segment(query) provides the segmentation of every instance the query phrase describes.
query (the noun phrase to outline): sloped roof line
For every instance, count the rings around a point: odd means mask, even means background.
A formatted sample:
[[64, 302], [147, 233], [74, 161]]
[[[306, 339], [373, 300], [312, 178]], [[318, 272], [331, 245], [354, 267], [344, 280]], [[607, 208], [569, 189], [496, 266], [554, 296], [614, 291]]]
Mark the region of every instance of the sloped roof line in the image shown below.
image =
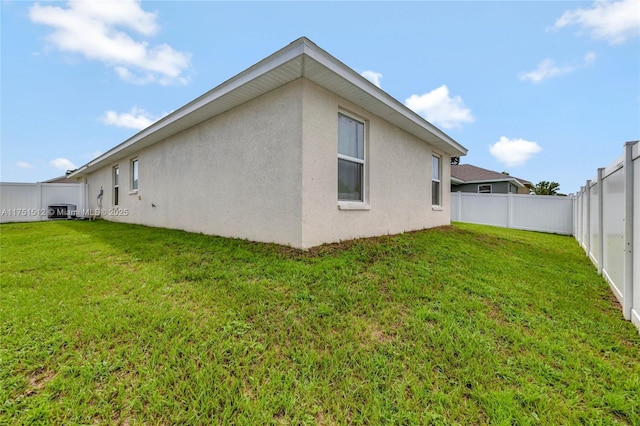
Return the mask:
[[293, 42], [147, 127], [71, 173], [69, 177], [81, 177], [93, 170], [131, 154], [216, 116], [261, 95], [302, 77], [309, 79], [355, 104], [379, 116], [411, 134], [432, 144], [446, 153], [457, 156], [466, 155], [467, 149], [450, 137], [378, 87], [322, 49], [304, 36]]

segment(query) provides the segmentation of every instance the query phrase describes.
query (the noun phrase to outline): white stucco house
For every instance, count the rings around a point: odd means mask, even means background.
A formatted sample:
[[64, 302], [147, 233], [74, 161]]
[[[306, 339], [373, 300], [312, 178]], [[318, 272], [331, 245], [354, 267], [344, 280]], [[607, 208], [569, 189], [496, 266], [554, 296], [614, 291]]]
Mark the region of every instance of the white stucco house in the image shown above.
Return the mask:
[[102, 217], [106, 219], [288, 245], [303, 249], [329, 242], [429, 228], [450, 224], [450, 157], [466, 155], [467, 150], [457, 142], [309, 40], [302, 37], [155, 123], [70, 174], [69, 178], [88, 184], [87, 206], [97, 208], [97, 196], [103, 188]]

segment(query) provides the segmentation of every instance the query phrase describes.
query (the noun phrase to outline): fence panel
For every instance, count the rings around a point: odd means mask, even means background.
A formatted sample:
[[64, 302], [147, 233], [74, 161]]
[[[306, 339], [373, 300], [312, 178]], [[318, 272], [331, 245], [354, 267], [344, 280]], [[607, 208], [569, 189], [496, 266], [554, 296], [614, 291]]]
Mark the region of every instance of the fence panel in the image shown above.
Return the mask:
[[526, 230], [564, 234], [569, 235], [573, 234], [573, 206], [574, 202], [572, 197], [543, 196], [507, 194], [482, 194], [457, 192], [451, 194], [452, 220], [462, 222], [482, 224]]
[[581, 201], [581, 225], [582, 229], [581, 234], [581, 244], [586, 251], [588, 251], [589, 237], [588, 231], [589, 217], [589, 199], [588, 192], [585, 187]]
[[508, 225], [508, 198], [500, 194], [485, 194], [465, 193], [457, 192], [454, 197], [453, 193], [451, 204], [456, 206], [456, 220], [462, 222], [491, 225], [505, 227]]
[[630, 319], [640, 331], [640, 157], [640, 144], [635, 144], [632, 149], [633, 184], [634, 194], [632, 205], [633, 212], [632, 214], [633, 218], [632, 249], [633, 256], [632, 267], [632, 285], [631, 308]]
[[[40, 191], [36, 189], [36, 184], [16, 183], [0, 183], [0, 222], [8, 222], [17, 221], [24, 222], [41, 220], [40, 210], [41, 200]], [[21, 210], [29, 208], [29, 212]]]
[[551, 197], [507, 194], [478, 194], [457, 192], [451, 194], [451, 220], [529, 230], [573, 235], [606, 280], [621, 305], [624, 317], [632, 322], [640, 331], [640, 140], [625, 143], [624, 153], [607, 167], [598, 169], [597, 178], [588, 181], [574, 197]]
[[612, 291], [621, 304], [624, 317], [631, 320], [640, 331], [640, 255], [634, 255], [640, 252], [640, 145], [638, 140], [624, 144], [624, 153], [607, 167], [598, 169], [596, 182], [588, 181], [586, 186], [578, 193], [575, 205], [582, 217], [576, 224], [575, 235], [601, 274], [605, 277]]
[[602, 272], [609, 281], [618, 299], [622, 302], [624, 295], [623, 289], [624, 275], [624, 257], [625, 253], [624, 216], [625, 212], [624, 195], [625, 169], [621, 168], [616, 171], [603, 178], [603, 219], [604, 223], [603, 236], [604, 240], [602, 261]]
[[75, 205], [78, 211], [78, 216], [83, 216], [82, 212], [85, 208], [85, 185], [81, 183], [11, 183], [1, 182], [0, 187], [0, 223], [9, 222], [25, 222], [47, 220], [48, 207], [52, 205], [69, 204]]
[[589, 203], [590, 207], [589, 214], [589, 227], [588, 231], [590, 239], [589, 240], [589, 255], [593, 263], [597, 265], [600, 264], [601, 255], [600, 253], [599, 242], [600, 238], [599, 231], [599, 185], [597, 181], [591, 183], [589, 190]]
[[581, 206], [582, 200], [581, 193], [581, 189], [574, 198], [574, 211], [573, 215], [574, 219], [574, 225], [573, 234], [577, 241], [578, 241], [581, 246], [582, 244], [581, 232], [582, 228], [582, 215]]
[[518, 229], [528, 230], [569, 235], [573, 234], [573, 197], [519, 195], [512, 195], [512, 208], [511, 212], [512, 221], [510, 227]]

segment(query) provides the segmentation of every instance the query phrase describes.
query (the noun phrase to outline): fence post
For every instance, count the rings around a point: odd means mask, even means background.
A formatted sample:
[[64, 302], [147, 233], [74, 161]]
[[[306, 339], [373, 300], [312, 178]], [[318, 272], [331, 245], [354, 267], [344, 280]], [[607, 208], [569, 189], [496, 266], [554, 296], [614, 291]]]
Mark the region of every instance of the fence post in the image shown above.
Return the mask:
[[41, 214], [43, 210], [43, 201], [42, 203], [43, 196], [43, 192], [42, 183], [40, 182], [36, 182], [36, 187], [38, 195], [38, 204], [37, 209], [39, 217], [38, 220], [43, 220], [42, 214]]
[[580, 199], [581, 193], [580, 195], [580, 190], [578, 190], [575, 197], [574, 202], [574, 237], [579, 243], [580, 239], [579, 237], [580, 233], [579, 232], [580, 228], [579, 207]]
[[582, 213], [583, 207], [582, 205], [584, 193], [583, 195], [583, 187], [580, 187], [579, 191], [579, 197], [577, 207], [578, 223], [577, 238], [580, 244], [581, 248], [583, 247], [582, 244], [582, 240], [583, 236], [582, 232], [583, 226], [583, 217]]
[[584, 185], [579, 188], [582, 193], [582, 203], [580, 203], [580, 213], [582, 217], [580, 224], [580, 244], [582, 245], [582, 249], [587, 253], [587, 256], [589, 256], [589, 250], [587, 250], [587, 244], [584, 240], [585, 228], [585, 224], [589, 222], [589, 212], [585, 213], [585, 198], [587, 195], [584, 189]]
[[581, 247], [584, 249], [584, 195], [585, 197], [584, 190], [584, 186], [581, 186], [580, 191], [580, 202], [579, 206], [580, 224], [580, 228], [579, 239]]
[[513, 218], [512, 220], [513, 210], [513, 193], [508, 193], [507, 217], [507, 228], [512, 228], [513, 224]]
[[625, 211], [624, 215], [625, 225], [625, 247], [624, 270], [624, 279], [623, 314], [625, 319], [630, 320], [633, 300], [633, 181], [633, 158], [632, 149], [635, 142], [627, 142], [625, 145], [624, 170], [625, 174]]
[[598, 273], [602, 276], [603, 264], [604, 240], [604, 220], [603, 216], [604, 212], [604, 202], [603, 179], [603, 175], [605, 168], [597, 168], [597, 173], [598, 204], [598, 255], [599, 256], [597, 266]]
[[579, 189], [576, 194], [576, 196], [574, 200], [574, 236], [579, 243], [580, 240], [580, 226], [579, 205], [581, 198], [581, 193]]
[[592, 180], [586, 180], [586, 187], [587, 207], [586, 205], [587, 215], [586, 226], [587, 236], [586, 247], [587, 255], [591, 257], [591, 191], [590, 189]]

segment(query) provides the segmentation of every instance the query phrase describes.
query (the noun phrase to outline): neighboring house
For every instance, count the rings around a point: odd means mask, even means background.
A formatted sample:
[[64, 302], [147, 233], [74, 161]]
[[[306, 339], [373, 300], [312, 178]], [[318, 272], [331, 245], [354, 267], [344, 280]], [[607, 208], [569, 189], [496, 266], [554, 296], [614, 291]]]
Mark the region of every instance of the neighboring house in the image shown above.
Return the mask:
[[451, 192], [491, 193], [498, 193], [529, 194], [535, 187], [531, 182], [502, 173], [485, 169], [468, 164], [462, 164], [460, 165], [451, 165]]
[[466, 155], [467, 150], [447, 135], [307, 39], [301, 38], [292, 43], [167, 116], [70, 174], [70, 178], [88, 184], [89, 207], [95, 208], [102, 189], [102, 217], [106, 219], [307, 248], [329, 242], [395, 233], [450, 224], [450, 157]]

